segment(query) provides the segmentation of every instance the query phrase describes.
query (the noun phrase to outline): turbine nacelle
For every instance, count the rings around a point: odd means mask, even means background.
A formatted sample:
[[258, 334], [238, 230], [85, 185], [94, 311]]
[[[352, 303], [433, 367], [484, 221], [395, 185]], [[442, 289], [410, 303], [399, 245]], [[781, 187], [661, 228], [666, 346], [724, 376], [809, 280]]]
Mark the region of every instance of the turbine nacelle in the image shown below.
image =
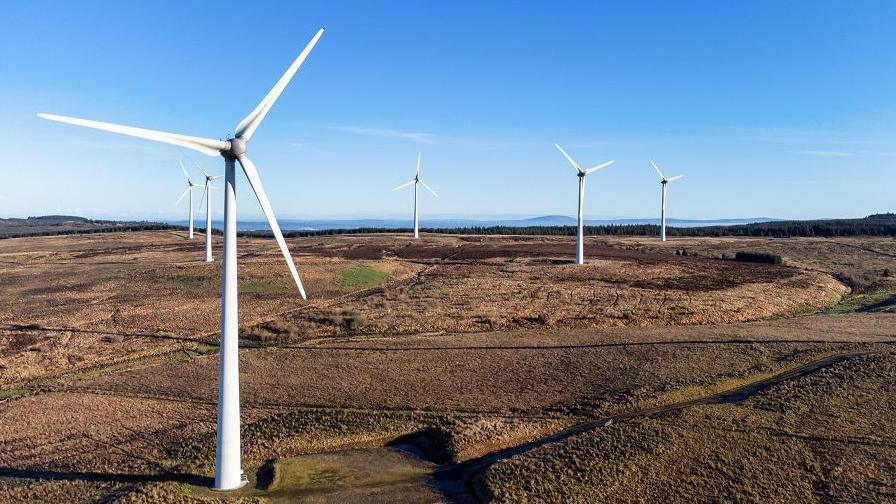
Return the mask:
[[610, 165], [614, 163], [612, 160], [588, 169], [582, 169], [578, 163], [564, 150], [558, 145], [560, 144], [555, 144], [555, 146], [567, 160], [574, 169], [576, 170], [578, 177], [583, 178], [587, 175]]
[[680, 175], [667, 178], [663, 174], [660, 169], [654, 161], [650, 161], [651, 164], [661, 178], [660, 184], [664, 185], [675, 180], [682, 178], [685, 175]]

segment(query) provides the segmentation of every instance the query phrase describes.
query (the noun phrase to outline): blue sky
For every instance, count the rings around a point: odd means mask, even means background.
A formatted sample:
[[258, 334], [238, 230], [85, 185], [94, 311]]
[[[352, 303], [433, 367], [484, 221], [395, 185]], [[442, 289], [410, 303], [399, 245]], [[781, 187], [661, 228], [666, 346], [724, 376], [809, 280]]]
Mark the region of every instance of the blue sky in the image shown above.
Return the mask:
[[[172, 205], [183, 188], [176, 147], [38, 120], [36, 112], [55, 113], [214, 138], [225, 137], [260, 100], [320, 26], [328, 31], [254, 136], [249, 148], [279, 217], [388, 217], [409, 213], [411, 193], [392, 193], [391, 188], [411, 178], [418, 149], [423, 152], [423, 177], [441, 196], [423, 198], [424, 215], [462, 216], [575, 214], [576, 175], [552, 145], [557, 141], [585, 166], [613, 159], [616, 164], [588, 178], [585, 212], [592, 217], [653, 217], [659, 212], [659, 183], [648, 162], [652, 158], [671, 175], [687, 174], [670, 188], [670, 216], [684, 218], [857, 216], [892, 210], [896, 185], [896, 65], [894, 61], [896, 4], [890, 1], [610, 2], [366, 2], [80, 2], [76, 9], [69, 3], [33, 0], [4, 4], [5, 25], [0, 37], [0, 124], [5, 134], [0, 216], [60, 213], [122, 218], [182, 216], [187, 210]], [[243, 178], [239, 178], [239, 218], [256, 218], [261, 214]], [[190, 153], [207, 170], [222, 173], [221, 159]], [[222, 208], [220, 197], [214, 199], [216, 216]]]

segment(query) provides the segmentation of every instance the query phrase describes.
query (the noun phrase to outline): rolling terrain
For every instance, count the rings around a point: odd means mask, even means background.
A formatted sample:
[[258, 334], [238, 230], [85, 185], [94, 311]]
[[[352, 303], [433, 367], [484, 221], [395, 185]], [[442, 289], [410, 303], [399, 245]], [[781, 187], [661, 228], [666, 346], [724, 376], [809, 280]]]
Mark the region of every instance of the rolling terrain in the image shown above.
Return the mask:
[[[214, 461], [219, 265], [202, 262], [202, 241], [189, 242], [179, 230], [0, 240], [0, 395], [0, 500], [15, 502], [170, 502], [243, 501], [502, 502], [783, 501], [816, 502], [893, 499], [896, 446], [893, 426], [894, 280], [882, 272], [894, 266], [896, 239], [880, 238], [774, 240], [742, 238], [679, 238], [663, 244], [644, 238], [588, 238], [584, 267], [574, 266], [572, 238], [426, 235], [419, 241], [391, 234], [325, 236], [288, 239], [310, 298], [301, 302], [272, 241], [245, 237], [240, 243], [241, 381], [244, 462], [253, 484], [231, 496], [206, 490]], [[734, 262], [729, 258], [743, 250], [780, 254], [784, 265]]]

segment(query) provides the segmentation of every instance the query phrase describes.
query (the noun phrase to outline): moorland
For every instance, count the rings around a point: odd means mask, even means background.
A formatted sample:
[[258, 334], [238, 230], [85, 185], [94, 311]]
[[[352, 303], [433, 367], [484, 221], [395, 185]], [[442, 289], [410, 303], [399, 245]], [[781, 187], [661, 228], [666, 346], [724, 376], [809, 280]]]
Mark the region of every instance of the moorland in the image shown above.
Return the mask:
[[[301, 301], [273, 241], [255, 236], [239, 239], [243, 461], [252, 484], [229, 495], [207, 490], [214, 462], [219, 263], [204, 263], [201, 236], [191, 242], [180, 229], [0, 239], [0, 500], [16, 502], [158, 502], [252, 501], [497, 502], [881, 501], [894, 499], [896, 454], [892, 391], [896, 383], [894, 315], [896, 238], [888, 237], [838, 237], [832, 238], [678, 237], [665, 243], [644, 235], [588, 237], [585, 266], [573, 265], [573, 237], [424, 234], [420, 240], [394, 233], [291, 237], [288, 242], [310, 297]], [[734, 260], [744, 250], [781, 261], [747, 262]]]

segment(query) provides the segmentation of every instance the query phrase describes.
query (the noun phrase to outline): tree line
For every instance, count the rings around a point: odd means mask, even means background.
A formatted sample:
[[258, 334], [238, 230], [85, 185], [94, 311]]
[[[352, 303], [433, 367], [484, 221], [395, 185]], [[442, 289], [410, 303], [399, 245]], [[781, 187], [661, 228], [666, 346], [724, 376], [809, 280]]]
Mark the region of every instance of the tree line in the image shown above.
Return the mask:
[[[855, 219], [838, 219], [795, 221], [778, 221], [726, 226], [680, 227], [667, 227], [667, 236], [690, 237], [767, 237], [771, 238], [810, 237], [889, 236], [896, 236], [896, 214], [886, 213]], [[501, 226], [434, 228], [422, 228], [421, 231], [431, 233], [471, 235], [520, 235], [575, 236], [576, 226], [562, 226]], [[585, 234], [595, 236], [659, 236], [660, 225], [648, 224], [620, 224], [615, 225], [585, 226]], [[406, 233], [409, 228], [361, 228], [349, 229], [290, 231], [284, 232], [284, 236], [291, 237], [372, 233]], [[244, 231], [240, 236], [271, 236], [271, 231]]]

